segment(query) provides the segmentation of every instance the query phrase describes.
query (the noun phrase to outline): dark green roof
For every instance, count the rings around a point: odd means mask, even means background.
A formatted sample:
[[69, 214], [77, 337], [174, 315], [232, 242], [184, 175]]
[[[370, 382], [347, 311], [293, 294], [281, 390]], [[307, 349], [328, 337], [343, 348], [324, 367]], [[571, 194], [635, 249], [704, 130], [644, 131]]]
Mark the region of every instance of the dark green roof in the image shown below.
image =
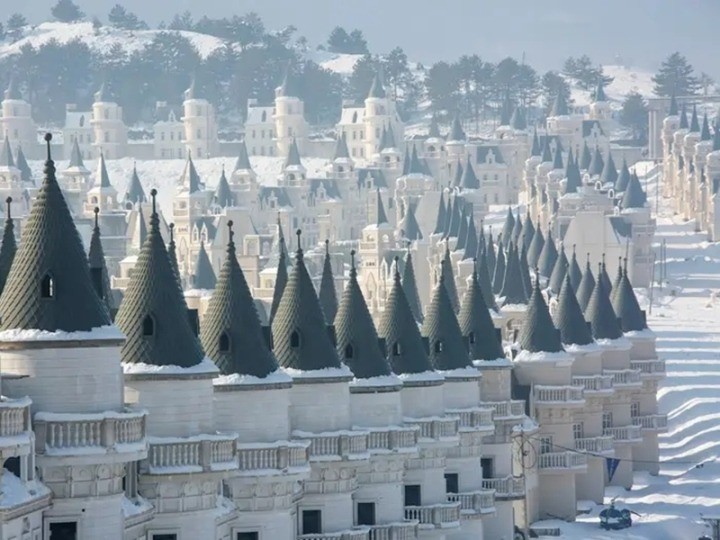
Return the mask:
[[558, 91], [553, 104], [550, 116], [564, 116], [569, 115], [569, 109], [566, 97], [562, 91]]
[[532, 293], [532, 284], [530, 276], [530, 269], [527, 260], [527, 254], [526, 250], [523, 245], [519, 253], [517, 253], [517, 246], [516, 245], [516, 253], [518, 254], [519, 266], [521, 277], [522, 284], [525, 292], [526, 298], [530, 297]]
[[428, 138], [440, 138], [441, 136], [438, 125], [437, 118], [434, 113], [431, 118], [428, 135]]
[[552, 271], [548, 284], [550, 291], [554, 294], [559, 294], [561, 287], [568, 270], [569, 265], [563, 244], [561, 244], [559, 253]]
[[590, 329], [584, 318], [582, 311], [579, 306], [568, 272], [565, 276], [557, 301], [557, 305], [554, 316], [554, 322], [560, 333], [561, 337], [562, 343], [568, 345], [585, 345], [589, 344], [593, 341]]
[[176, 254], [176, 245], [174, 239], [174, 223], [171, 223], [167, 226], [169, 227], [170, 241], [167, 247], [168, 255], [173, 272], [176, 277], [178, 285], [182, 289], [182, 284], [180, 277], [179, 267]]
[[368, 98], [386, 98], [386, 92], [381, 79], [379, 71], [376, 71], [368, 94]]
[[458, 319], [459, 326], [462, 334], [466, 340], [469, 348], [470, 358], [474, 360], [493, 360], [504, 357], [501, 341], [495, 328], [480, 284], [480, 277], [473, 271], [472, 280], [463, 297]]
[[[622, 330], [618, 318], [615, 313], [609, 298], [609, 291], [607, 290], [603, 279], [598, 279], [591, 295], [585, 312], [585, 316], [591, 326], [593, 337], [596, 339], [616, 339], [622, 337]], [[601, 265], [599, 265], [599, 272], [602, 272]]]
[[630, 172], [625, 158], [623, 158], [623, 162], [619, 174], [615, 183], [615, 189], [616, 193], [624, 192], [629, 184], [630, 176]]
[[340, 304], [334, 322], [337, 352], [340, 357], [358, 379], [367, 379], [380, 376], [389, 375], [391, 371], [390, 367], [379, 344], [379, 339], [371, 316], [357, 280], [357, 273], [354, 261], [355, 252], [351, 251], [351, 255], [353, 259], [350, 274], [350, 278], [343, 292]]
[[531, 156], [540, 156], [541, 154], [541, 150], [536, 127], [534, 129], [531, 148]]
[[0, 166], [5, 167], [15, 167], [14, 159], [11, 150], [9, 139], [6, 137], [4, 140], [3, 147], [0, 153]]
[[582, 272], [578, 264], [575, 246], [573, 244], [573, 250], [570, 262], [568, 269], [568, 273], [573, 291], [577, 291], [578, 288], [582, 279]]
[[478, 248], [478, 243], [477, 234], [473, 218], [470, 215], [468, 218], [468, 229], [462, 260], [474, 259], [476, 257]]
[[284, 240], [284, 238], [281, 233], [279, 240], [278, 251], [278, 260], [276, 276], [270, 312], [269, 321], [271, 324], [275, 316], [288, 281], [288, 274], [287, 270], [288, 264], [285, 253], [286, 251]]
[[453, 198], [453, 202], [450, 217], [449, 225], [447, 235], [449, 237], [455, 237], [457, 238], [459, 231], [461, 223], [461, 211], [464, 203], [463, 199], [456, 194]]
[[345, 134], [344, 133], [337, 138], [333, 160], [343, 159], [349, 159], [349, 153], [346, 140]]
[[621, 203], [621, 207], [624, 209], [631, 208], [644, 208], [646, 200], [646, 195], [636, 174], [632, 173], [627, 188], [625, 189]]
[[592, 158], [591, 153], [586, 141], [584, 140], [582, 153], [579, 165], [580, 170], [586, 170], [589, 168]]
[[399, 273], [395, 271], [393, 283], [378, 330], [379, 336], [385, 340], [387, 357], [394, 373], [400, 374], [423, 373], [433, 369], [424, 346], [417, 324], [409, 305], [401, 283]]
[[582, 186], [582, 179], [577, 161], [573, 159], [572, 150], [571, 148], [569, 151], [568, 161], [566, 169], [566, 177], [565, 194], [570, 193], [576, 193], [578, 189]]
[[252, 170], [246, 145], [244, 138], [240, 142], [238, 157], [235, 164], [233, 172], [240, 170]]
[[552, 231], [548, 228], [547, 235], [543, 248], [537, 262], [538, 269], [541, 276], [548, 278], [551, 276], [558, 257], [557, 249], [553, 238], [552, 237]]
[[680, 117], [679, 129], [688, 129], [689, 125], [688, 119], [687, 116], [687, 112], [685, 104], [683, 104], [681, 112]]
[[691, 132], [699, 132], [700, 130], [699, 117], [698, 119], [697, 109], [696, 105], [693, 105], [692, 113], [691, 118], [689, 130]]
[[480, 184], [479, 180], [476, 175], [468, 155], [466, 163], [463, 169], [463, 172], [460, 184], [463, 189], [480, 189]]
[[225, 174], [224, 166], [214, 194], [214, 202], [222, 208], [230, 207], [234, 206], [234, 196], [231, 190]]
[[334, 276], [333, 276], [329, 250], [329, 240], [325, 240], [325, 254], [322, 273], [318, 295], [319, 301], [327, 324], [331, 325], [335, 319], [338, 307]]
[[524, 247], [528, 252], [529, 250], [535, 235], [535, 227], [530, 214], [530, 212], [528, 209], [522, 228], [521, 234], [519, 239], [520, 245]]
[[477, 260], [476, 265], [476, 272], [478, 281], [487, 307], [497, 310], [489, 268], [488, 257], [488, 250], [486, 246], [482, 251], [480, 256]]
[[546, 303], [539, 286], [539, 278], [536, 277], [535, 284], [532, 295], [529, 301], [525, 321], [520, 332], [519, 343], [521, 349], [532, 353], [545, 352], [558, 352], [563, 351], [560, 332], [555, 328]]
[[593, 102], [603, 102], [607, 101], [607, 97], [605, 93], [604, 86], [603, 75], [599, 75], [598, 82], [594, 94], [593, 98]]
[[608, 157], [604, 165], [601, 175], [600, 179], [603, 184], [611, 184], [614, 186], [618, 178], [618, 172], [612, 156], [612, 153], [608, 151]]
[[557, 170], [561, 170], [565, 168], [563, 162], [562, 156], [562, 152], [559, 147], [555, 153], [553, 160], [553, 169]]
[[457, 241], [455, 247], [455, 251], [463, 249], [467, 238], [468, 226], [468, 214], [473, 212], [468, 212], [471, 203], [465, 202], [462, 206], [459, 225], [457, 235]]
[[376, 225], [387, 224], [388, 222], [379, 188], [377, 188], [376, 193]]
[[671, 97], [670, 106], [668, 114], [670, 116], [674, 116], [678, 115], [678, 106], [676, 98], [674, 92]]
[[259, 316], [246, 279], [238, 263], [232, 229], [233, 221], [227, 223], [230, 230], [226, 256], [221, 269], [215, 290], [209, 302], [207, 310], [202, 320], [200, 336], [202, 344], [208, 357], [213, 360], [223, 374], [227, 375], [235, 373], [263, 378], [276, 370], [278, 365], [264, 338]]
[[201, 180], [196, 170], [190, 152], [188, 156], [184, 170], [181, 177], [181, 186], [187, 189], [189, 193], [194, 193], [204, 189], [204, 185]]
[[512, 239], [513, 231], [515, 224], [515, 219], [512, 213], [511, 207], [508, 208], [505, 221], [503, 226], [502, 233], [502, 237], [506, 244], [508, 242]]
[[612, 303], [615, 314], [620, 318], [621, 326], [623, 332], [640, 331], [647, 328], [645, 311], [641, 310], [635, 294], [627, 275], [627, 270], [625, 269], [617, 287], [617, 292], [614, 291]]
[[502, 288], [498, 294], [503, 300], [504, 305], [526, 304], [528, 300], [523, 281], [520, 267], [519, 256], [516, 251], [514, 243], [511, 241], [508, 248], [505, 271]]
[[598, 146], [596, 146], [590, 162], [588, 166], [588, 174], [591, 176], [601, 175], [605, 164], [602, 155]]
[[493, 285], [493, 291], [496, 295], [499, 294], [503, 286], [506, 269], [506, 259], [502, 241], [500, 238], [498, 241], [498, 247], [496, 257], [496, 262], [494, 268], [492, 277]]
[[449, 370], [467, 367], [470, 363], [467, 349], [455, 314], [455, 310], [451, 303], [447, 289], [444, 285], [445, 276], [441, 273], [439, 281], [434, 289], [421, 332], [424, 337], [428, 339], [430, 360], [436, 370]]
[[5, 286], [17, 249], [17, 247], [14, 230], [14, 222], [11, 215], [11, 207], [12, 197], [6, 198], [6, 216], [3, 234], [2, 245], [0, 248], [0, 295]]
[[[88, 253], [88, 261], [92, 280], [97, 293], [105, 304], [109, 312], [113, 314], [114, 308], [113, 296], [111, 288], [109, 276], [106, 265], [104, 251], [102, 245], [100, 230], [98, 222], [99, 208], [94, 208], [95, 220]], [[0, 250], [0, 261], [2, 261], [2, 250]], [[14, 244], [14, 237], [12, 241]]]
[[33, 184], [32, 176], [32, 172], [26, 159], [23, 151], [21, 146], [18, 145], [17, 150], [16, 166], [20, 170], [21, 174], [21, 181], [24, 183], [29, 183]]
[[534, 268], [538, 266], [538, 262], [541, 254], [544, 247], [545, 241], [540, 222], [535, 229], [535, 232], [527, 252], [527, 260], [529, 265]]
[[397, 228], [404, 233], [402, 233], [403, 238], [412, 241], [421, 240], [423, 236], [415, 216], [415, 212], [412, 204], [408, 204], [407, 208], [404, 215]]
[[98, 168], [99, 172], [98, 177], [100, 178], [96, 178], [96, 186], [99, 180], [99, 188], [110, 188], [111, 185], [105, 161], [103, 152], [101, 152], [100, 155]]
[[204, 246], [204, 242], [201, 241], [195, 266], [193, 276], [193, 288], [198, 289], [213, 290], [216, 285], [216, 277], [210, 261]]
[[446, 231], [445, 232], [445, 227], [447, 220], [447, 213], [445, 204], [444, 199], [444, 193], [440, 193], [438, 212], [437, 215], [435, 228], [432, 234], [437, 234], [444, 235]]
[[86, 255], [79, 235], [55, 175], [55, 166], [50, 155], [50, 134], [46, 134], [47, 158], [44, 170], [44, 179], [29, 215], [23, 225], [21, 242], [14, 259], [0, 299], [1, 329], [34, 329], [50, 331], [86, 331], [111, 324], [110, 315], [92, 285]]
[[510, 124], [512, 128], [519, 131], [523, 131], [527, 129], [527, 121], [524, 108], [521, 106], [515, 107], [515, 109], [510, 120]]
[[500, 112], [500, 126], [509, 126], [510, 124], [513, 111], [513, 107], [512, 103], [510, 99], [509, 93], [506, 93], [505, 98], [503, 101]]
[[459, 308], [459, 301], [450, 254], [450, 253], [447, 241], [445, 245], [446, 247], [444, 256], [441, 262], [441, 277], [447, 290], [453, 310], [456, 313]]
[[302, 248], [296, 250], [296, 262], [292, 269], [276, 312], [272, 322], [272, 332], [275, 355], [282, 366], [306, 371], [340, 367], [340, 362], [327, 328], [320, 303], [305, 265]]
[[302, 166], [296, 140], [297, 139], [293, 138], [284, 164], [284, 168], [287, 168], [291, 166]]
[[544, 139], [543, 149], [542, 151], [541, 162], [545, 163], [546, 162], [553, 162], [553, 157], [550, 146], [550, 137], [546, 136]]
[[22, 95], [20, 91], [19, 86], [15, 73], [11, 74], [8, 86], [4, 93], [4, 100], [23, 100]]
[[459, 117], [456, 113], [453, 119], [450, 131], [447, 138], [448, 141], [466, 141], [466, 135], [462, 128]]
[[708, 117], [707, 118], [707, 113], [705, 113], [703, 119], [701, 131], [701, 141], [707, 141], [711, 140], [711, 136], [710, 131]]
[[159, 230], [159, 218], [155, 208], [156, 191], [152, 189], [153, 209], [149, 234], [143, 245], [116, 317], [116, 323], [127, 338], [120, 354], [124, 363], [142, 363], [154, 365], [176, 365], [182, 367], [190, 367], [199, 364], [205, 355], [191, 326], [186, 304], [173, 272], [168, 255]]
[[596, 283], [595, 279], [592, 273], [588, 256], [584, 273], [577, 289], [576, 288], [577, 299], [582, 311], [585, 312]]
[[422, 323], [424, 319], [422, 308], [419, 296], [414, 272], [414, 268], [410, 251], [408, 250], [403, 268], [402, 281], [402, 286], [406, 296], [407, 301], [415, 319], [418, 323]]

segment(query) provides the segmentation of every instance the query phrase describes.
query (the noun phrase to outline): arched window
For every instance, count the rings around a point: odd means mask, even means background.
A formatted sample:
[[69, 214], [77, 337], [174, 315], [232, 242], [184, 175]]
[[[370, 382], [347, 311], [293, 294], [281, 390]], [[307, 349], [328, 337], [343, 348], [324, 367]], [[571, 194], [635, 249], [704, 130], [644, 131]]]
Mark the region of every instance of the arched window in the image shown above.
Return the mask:
[[300, 335], [298, 331], [294, 329], [290, 336], [290, 346], [293, 348], [299, 348], [300, 344]]
[[470, 332], [468, 336], [468, 339], [470, 344], [474, 344], [475, 342], [475, 336], [474, 332]]
[[230, 337], [227, 332], [223, 332], [220, 336], [218, 346], [219, 352], [230, 352]]
[[154, 336], [155, 332], [155, 323], [154, 318], [150, 315], [146, 315], [142, 323], [142, 335], [145, 337], [149, 337]]
[[434, 342], [434, 352], [437, 353], [441, 353], [443, 350], [443, 346], [442, 341], [438, 340]]
[[266, 122], [267, 118], [267, 112], [265, 111], [263, 111], [261, 116], [261, 120], [262, 122]]
[[346, 359], [352, 359], [353, 357], [354, 352], [352, 344], [347, 344], [344, 351], [344, 355]]
[[53, 278], [48, 273], [41, 279], [41, 298], [54, 298], [55, 294], [55, 287]]
[[396, 342], [393, 344], [392, 351], [393, 356], [400, 356], [401, 352], [401, 347], [399, 342]]

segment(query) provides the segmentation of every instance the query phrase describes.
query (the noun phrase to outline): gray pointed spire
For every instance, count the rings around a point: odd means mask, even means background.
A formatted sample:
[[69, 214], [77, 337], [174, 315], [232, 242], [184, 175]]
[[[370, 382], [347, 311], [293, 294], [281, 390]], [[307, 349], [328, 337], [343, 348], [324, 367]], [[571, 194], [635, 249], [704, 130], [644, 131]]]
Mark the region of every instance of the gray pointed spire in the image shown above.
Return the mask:
[[553, 169], [557, 170], [561, 170], [565, 168], [563, 163], [562, 152], [559, 147], [558, 148], [555, 153], [553, 160]]
[[397, 144], [395, 140], [394, 132], [391, 124], [386, 128], [385, 133], [384, 139], [380, 147], [380, 151], [387, 149], [397, 149]]
[[528, 209], [522, 229], [519, 240], [520, 245], [526, 249], [526, 251], [529, 251], [531, 243], [534, 238], [535, 232], [535, 227], [531, 217], [529, 209]]
[[539, 259], [544, 247], [545, 241], [540, 222], [538, 224], [527, 252], [527, 260], [530, 267], [534, 268], [538, 266]]
[[506, 217], [502, 231], [502, 238], [507, 242], [512, 238], [513, 234], [513, 230], [515, 226], [515, 219], [512, 213], [511, 207], [509, 205], [507, 212]]
[[609, 184], [613, 186], [615, 185], [618, 179], [619, 175], [611, 153], [612, 152], [608, 151], [608, 156], [603, 168], [600, 179], [602, 184], [605, 185]]
[[213, 199], [216, 204], [223, 208], [231, 207], [235, 205], [235, 198], [233, 193], [231, 190], [225, 174], [225, 169], [223, 165], [221, 176], [218, 182]]
[[566, 96], [562, 90], [559, 90], [555, 98], [552, 109], [549, 115], [555, 117], [560, 116], [566, 116], [570, 114]]
[[252, 167], [250, 163], [249, 157], [246, 144], [244, 138], [240, 142], [239, 151], [237, 159], [234, 168], [233, 172], [240, 170], [247, 170], [252, 171]]
[[334, 155], [333, 160], [342, 160], [349, 159], [349, 153], [346, 140], [345, 133], [337, 137]]
[[[598, 279], [595, 284], [593, 291], [585, 311], [585, 316], [591, 327], [594, 339], [617, 339], [622, 337], [622, 330], [619, 320], [614, 311], [609, 298], [609, 291], [607, 290], [603, 279]], [[599, 264], [599, 273], [602, 273], [602, 266]]]
[[44, 171], [44, 179], [29, 215], [24, 223], [21, 242], [14, 259], [0, 299], [0, 329], [30, 329], [67, 332], [86, 331], [111, 324], [110, 316], [94, 290], [90, 278], [86, 255], [79, 235], [55, 175], [56, 171], [50, 152], [50, 142], [53, 137], [49, 133], [44, 136], [48, 148]]
[[592, 155], [586, 141], [584, 140], [582, 153], [579, 165], [580, 170], [588, 170], [589, 167], [592, 160]]
[[687, 130], [689, 126], [689, 124], [687, 114], [686, 106], [687, 105], [683, 104], [682, 109], [680, 116], [680, 118], [679, 129], [683, 129]]
[[353, 373], [357, 379], [367, 379], [389, 375], [392, 371], [379, 345], [379, 339], [371, 316], [357, 280], [357, 273], [354, 261], [355, 250], [351, 252], [352, 261], [349, 281], [344, 290], [334, 323], [337, 346], [337, 353]]
[[379, 188], [377, 188], [376, 193], [376, 225], [388, 224], [388, 222]]
[[444, 199], [444, 194], [441, 192], [439, 200], [439, 204], [435, 228], [432, 234], [439, 234], [444, 236], [446, 232], [445, 227], [447, 220], [447, 213], [445, 204]]
[[703, 119], [701, 131], [701, 141], [707, 141], [711, 140], [711, 136], [710, 131], [708, 117], [706, 112], [703, 117]]
[[8, 86], [4, 93], [4, 100], [23, 100], [16, 75], [14, 73], [11, 74]]
[[459, 116], [460, 115], [456, 114], [453, 119], [450, 131], [447, 138], [447, 141], [466, 141], [466, 135], [464, 131], [460, 122]]
[[381, 79], [380, 72], [376, 71], [368, 94], [368, 98], [379, 98], [381, 99], [386, 98], [387, 95]]
[[604, 160], [600, 151], [599, 147], [596, 146], [589, 165], [587, 171], [590, 176], [597, 176], [601, 175], [605, 165]]
[[478, 248], [478, 240], [474, 220], [471, 214], [468, 218], [468, 227], [462, 260], [474, 259], [476, 257]]
[[647, 326], [645, 311], [641, 310], [635, 294], [627, 275], [627, 269], [622, 269], [622, 276], [617, 288], [617, 292], [614, 293], [612, 303], [615, 314], [620, 320], [623, 333], [646, 330]]
[[541, 150], [538, 136], [537, 132], [537, 128], [534, 128], [531, 149], [531, 156], [541, 156]]
[[573, 291], [577, 291], [580, 285], [582, 278], [582, 272], [579, 266], [577, 259], [576, 248], [574, 244], [571, 258], [567, 273], [570, 279], [570, 283], [572, 287]]
[[598, 78], [597, 86], [596, 87], [593, 98], [593, 102], [597, 103], [598, 102], [607, 102], [607, 97], [604, 88], [604, 81], [601, 73]]
[[677, 116], [678, 114], [678, 106], [676, 98], [674, 91], [671, 96], [670, 107], [669, 109], [668, 116]]
[[321, 307], [327, 324], [331, 325], [335, 318], [338, 307], [337, 297], [329, 250], [329, 240], [325, 240], [325, 254], [318, 296]]
[[548, 285], [550, 290], [553, 294], [559, 294], [563, 282], [568, 271], [569, 264], [568, 261], [563, 244], [561, 244], [559, 253], [549, 279]]
[[224, 375], [237, 374], [263, 378], [277, 369], [278, 365], [264, 338], [259, 316], [247, 282], [237, 260], [232, 228], [233, 223], [231, 219], [228, 223], [229, 231], [229, 240], [225, 257], [216, 286], [201, 324], [200, 338], [208, 357], [213, 360]]
[[6, 198], [6, 218], [3, 232], [2, 245], [0, 248], [0, 295], [4, 289], [11, 267], [17, 251], [17, 247], [14, 230], [14, 222], [11, 215], [11, 209], [12, 197]]
[[451, 211], [448, 231], [447, 234], [448, 237], [453, 237], [457, 238], [460, 230], [462, 215], [462, 209], [464, 205], [464, 200], [456, 194], [453, 199], [452, 211]]
[[174, 239], [174, 223], [171, 223], [168, 225], [169, 229], [170, 240], [167, 247], [168, 255], [173, 272], [176, 277], [177, 282], [180, 289], [182, 290], [182, 281], [180, 275], [179, 266], [176, 253], [176, 245]]
[[188, 155], [184, 170], [181, 177], [180, 185], [188, 190], [189, 193], [194, 193], [199, 191], [205, 187], [201, 180], [194, 165], [191, 154], [188, 151]]
[[422, 325], [424, 318], [422, 307], [418, 293], [411, 253], [408, 248], [408, 250], [403, 268], [402, 281], [402, 285], [409, 306], [417, 323]]
[[623, 158], [623, 162], [615, 184], [615, 189], [616, 193], [620, 193], [626, 190], [630, 180], [630, 172], [625, 158]]
[[304, 262], [303, 252], [300, 247], [300, 231], [298, 230], [298, 248], [296, 252], [296, 262], [292, 269], [272, 323], [272, 331], [275, 356], [283, 367], [306, 371], [328, 368], [339, 368], [341, 364], [327, 328], [321, 306]]
[[462, 179], [464, 172], [464, 168], [462, 164], [458, 158], [452, 183], [452, 187], [460, 188], [462, 184]]
[[10, 146], [9, 139], [6, 137], [4, 140], [2, 151], [0, 153], [0, 167], [10, 167], [14, 168], [15, 166], [14, 160]]
[[576, 291], [578, 302], [582, 311], [585, 312], [587, 308], [590, 298], [595, 287], [596, 282], [590, 266], [589, 255], [586, 263], [586, 267], [579, 285]]
[[204, 242], [201, 241], [199, 250], [194, 270], [193, 279], [193, 288], [197, 289], [210, 290], [214, 289], [216, 285], [216, 277], [210, 261], [204, 246]]
[[541, 159], [541, 163], [551, 163], [554, 161], [550, 146], [550, 136], [546, 135], [544, 141]]
[[543, 248], [538, 260], [537, 264], [540, 275], [547, 278], [551, 277], [558, 255], [554, 240], [552, 237], [552, 232], [550, 228], [548, 229]]
[[141, 363], [160, 366], [173, 365], [185, 368], [195, 366], [203, 360], [204, 352], [191, 326], [185, 301], [177, 284], [159, 228], [159, 219], [156, 209], [156, 192], [153, 188], [151, 192], [153, 204], [150, 231], [138, 258], [116, 318], [116, 324], [127, 338], [121, 350], [122, 362], [130, 364]]
[[405, 176], [409, 174], [410, 166], [411, 165], [410, 160], [410, 154], [407, 146], [406, 144], [405, 150], [403, 156], [403, 164], [402, 169], [401, 176]]
[[[98, 222], [99, 208], [94, 208], [95, 221], [91, 237], [90, 245], [88, 253], [88, 260], [91, 278], [96, 291], [98, 295], [104, 303], [109, 313], [113, 314], [113, 297], [111, 289], [109, 276], [105, 261], [104, 251], [102, 245], [100, 230]], [[0, 260], [2, 260], [2, 250], [0, 250]]]
[[498, 295], [499, 297], [503, 298], [503, 304], [507, 305], [526, 304], [528, 300], [523, 281], [520, 267], [519, 256], [515, 248], [513, 241], [510, 241], [507, 255], [505, 273], [503, 281], [503, 285]]
[[479, 180], [476, 175], [469, 156], [468, 155], [464, 168], [462, 176], [460, 183], [463, 189], [480, 189], [480, 184]]
[[695, 133], [700, 131], [700, 127], [699, 120], [697, 112], [697, 108], [696, 105], [693, 105], [692, 113], [691, 118], [690, 124], [689, 131]]
[[284, 170], [291, 166], [302, 166], [296, 140], [294, 137], [290, 146], [288, 152], [284, 165]]
[[112, 187], [110, 181], [105, 161], [103, 152], [101, 151], [98, 164], [98, 169], [95, 182], [96, 186], [104, 189]]
[[504, 358], [501, 341], [495, 328], [483, 293], [477, 273], [473, 272], [471, 282], [463, 298], [458, 320], [462, 335], [467, 340], [471, 359], [476, 360], [492, 360]]
[[423, 236], [420, 227], [416, 219], [414, 207], [412, 204], [408, 203], [405, 213], [397, 228], [401, 231], [404, 239], [412, 241], [422, 240]]
[[408, 167], [408, 174], [424, 174], [424, 170], [418, 156], [416, 147], [413, 145], [410, 155], [410, 163]]
[[21, 146], [18, 145], [17, 149], [16, 166], [20, 171], [21, 175], [21, 180], [23, 183], [35, 185], [32, 178], [32, 172], [26, 159], [23, 151]]
[[459, 307], [459, 302], [457, 290], [455, 282], [453, 268], [448, 244], [447, 241], [445, 245], [446, 247], [444, 256], [441, 262], [440, 274], [446, 288], [447, 288], [453, 310], [456, 314]]
[[527, 128], [527, 120], [524, 108], [520, 104], [514, 111], [510, 120], [510, 124], [513, 129], [517, 131], [525, 131]]
[[562, 343], [566, 345], [589, 345], [593, 340], [590, 329], [584, 318], [583, 313], [578, 303], [574, 289], [572, 287], [569, 273], [565, 275], [557, 301], [557, 306], [554, 315], [554, 322], [560, 333], [561, 337]]
[[456, 251], [464, 249], [467, 237], [468, 227], [468, 217], [471, 212], [468, 212], [471, 203], [465, 202], [462, 207], [459, 225], [457, 233], [457, 240], [454, 251]]
[[489, 269], [488, 252], [487, 246], [482, 249], [479, 259], [477, 259], [475, 273], [477, 274], [477, 278], [486, 306], [491, 309], [497, 311], [497, 305], [495, 299], [491, 277]]
[[272, 324], [288, 281], [288, 274], [287, 270], [288, 266], [284, 237], [281, 235], [279, 239], [278, 262], [271, 306], [269, 321]]
[[124, 198], [126, 203], [137, 204], [148, 202], [143, 188], [139, 178], [135, 164], [134, 163], [133, 170], [128, 188]]
[[605, 255], [603, 252], [602, 257], [602, 261], [600, 265], [600, 271], [598, 275], [599, 280], [603, 281], [603, 285], [609, 297], [612, 290], [612, 284], [608, 274], [605, 259]]
[[644, 208], [647, 197], [636, 174], [632, 173], [627, 188], [625, 189], [621, 203], [621, 208], [625, 209], [632, 208]]
[[498, 295], [502, 289], [506, 270], [506, 259], [501, 236], [498, 242], [498, 246], [495, 266], [493, 272], [493, 291], [495, 295]]
[[551, 353], [563, 351], [560, 332], [555, 328], [546, 303], [539, 286], [539, 278], [536, 276], [535, 284], [532, 295], [529, 301], [525, 321], [520, 332], [519, 343], [521, 349], [532, 353], [547, 352]]
[[488, 267], [488, 271], [492, 281], [497, 259], [496, 254], [495, 247], [492, 234], [492, 229], [490, 229], [486, 246], [486, 256]]
[[614, 301], [615, 295], [617, 294], [621, 282], [623, 277], [623, 258], [619, 256], [618, 265], [618, 270], [612, 284], [610, 295], [611, 301]]
[[526, 298], [530, 297], [532, 293], [532, 284], [530, 276], [530, 271], [529, 266], [527, 262], [527, 253], [525, 247], [520, 245], [520, 250], [518, 253], [518, 245], [515, 250], [518, 256], [518, 261], [522, 284], [525, 292]]
[[566, 171], [566, 177], [565, 194], [572, 193], [576, 193], [582, 185], [582, 180], [579, 168], [576, 161], [572, 160], [572, 149], [570, 149]]

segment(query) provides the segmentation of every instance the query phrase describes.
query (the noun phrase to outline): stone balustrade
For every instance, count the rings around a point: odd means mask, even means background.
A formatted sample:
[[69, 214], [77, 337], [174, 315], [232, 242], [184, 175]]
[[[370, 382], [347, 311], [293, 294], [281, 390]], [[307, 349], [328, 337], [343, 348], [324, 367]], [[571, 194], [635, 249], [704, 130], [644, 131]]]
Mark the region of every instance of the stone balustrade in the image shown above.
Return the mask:
[[615, 443], [636, 443], [642, 441], [641, 428], [637, 425], [628, 425], [630, 426], [609, 427], [603, 429], [603, 434], [613, 437]]
[[584, 395], [582, 386], [559, 386], [537, 385], [533, 387], [533, 393], [534, 401], [536, 406], [545, 405], [554, 405], [561, 404], [565, 406], [572, 405], [580, 405], [584, 404]]
[[610, 394], [613, 390], [613, 377], [610, 375], [581, 375], [581, 376], [572, 376], [572, 382], [574, 386], [583, 386], [585, 394]]
[[591, 453], [605, 453], [614, 451], [614, 442], [612, 436], [604, 435], [602, 436], [579, 438], [575, 439], [575, 449], [579, 451], [583, 451]]
[[621, 370], [604, 370], [603, 374], [612, 376], [613, 384], [614, 388], [638, 387], [642, 384], [640, 371], [636, 369], [625, 369]]
[[483, 402], [479, 405], [484, 408], [489, 408], [493, 409], [493, 416], [494, 420], [515, 419], [525, 416], [525, 403], [521, 400], [507, 400], [509, 401], [489, 402]]
[[367, 448], [371, 453], [394, 452], [406, 451], [411, 452], [416, 450], [420, 429], [414, 425], [408, 427], [368, 428]]
[[349, 460], [366, 459], [368, 455], [368, 432], [364, 431], [343, 431], [319, 433], [311, 433], [296, 431], [292, 433], [294, 440], [304, 441], [309, 443], [308, 450], [311, 462], [315, 459], [324, 460], [330, 459], [345, 460]]
[[308, 445], [304, 443], [283, 442], [275, 444], [271, 443], [267, 444], [257, 443], [239, 444], [237, 450], [239, 466], [239, 471], [281, 470], [305, 468], [309, 465]]
[[482, 489], [482, 490], [464, 493], [447, 493], [447, 499], [449, 503], [460, 503], [460, 514], [487, 514], [495, 512], [495, 491], [491, 489]]
[[237, 435], [232, 434], [227, 435], [201, 435], [185, 438], [149, 438], [149, 450], [147, 460], [143, 465], [148, 474], [173, 474], [229, 471], [238, 469]]
[[410, 426], [415, 426], [419, 428], [419, 439], [430, 439], [438, 441], [442, 440], [453, 439], [457, 437], [460, 420], [457, 417], [450, 416], [446, 417], [418, 418], [404, 418], [405, 425]]
[[483, 479], [482, 484], [484, 489], [495, 491], [495, 500], [520, 499], [525, 497], [525, 482], [524, 477], [517, 477], [512, 475], [508, 475], [504, 477]]
[[642, 430], [665, 431], [667, 428], [667, 415], [663, 414], [652, 414], [650, 415], [641, 415], [632, 417], [632, 422], [634, 426], [639, 426]]
[[445, 412], [450, 416], [457, 416], [459, 420], [459, 429], [478, 431], [490, 431], [494, 430], [494, 424], [493, 417], [494, 409], [490, 407], [476, 407], [478, 408], [458, 409], [452, 409]]
[[418, 523], [415, 521], [409, 521], [407, 522], [386, 524], [384, 525], [376, 525], [370, 526], [369, 536], [369, 540], [416, 540], [418, 535]]
[[358, 529], [331, 533], [318, 533], [297, 535], [297, 540], [370, 540], [370, 533], [367, 527], [358, 527]]
[[86, 453], [105, 453], [109, 450], [116, 452], [146, 452], [145, 429], [146, 411], [133, 411], [119, 412], [109, 411], [102, 413], [73, 414], [37, 412], [34, 418], [34, 428], [36, 436], [36, 450], [38, 454], [55, 455], [76, 455], [80, 451]]
[[0, 437], [14, 437], [26, 432], [30, 432], [30, 412], [31, 400], [27, 398], [19, 399], [11, 399], [3, 397], [0, 400]]
[[584, 468], [587, 464], [587, 455], [571, 451], [566, 451], [562, 452], [551, 452], [540, 454], [538, 457], [538, 468], [542, 470], [555, 469], [571, 469]]
[[446, 529], [455, 526], [459, 526], [460, 516], [460, 502], [453, 503], [417, 506], [405, 506], [405, 519], [419, 522], [420, 528], [424, 529], [432, 527], [440, 529]]
[[630, 360], [631, 368], [640, 372], [641, 378], [647, 378], [651, 379], [656, 378], [662, 378], [666, 376], [666, 368], [665, 361], [660, 359], [653, 359], [651, 360]]

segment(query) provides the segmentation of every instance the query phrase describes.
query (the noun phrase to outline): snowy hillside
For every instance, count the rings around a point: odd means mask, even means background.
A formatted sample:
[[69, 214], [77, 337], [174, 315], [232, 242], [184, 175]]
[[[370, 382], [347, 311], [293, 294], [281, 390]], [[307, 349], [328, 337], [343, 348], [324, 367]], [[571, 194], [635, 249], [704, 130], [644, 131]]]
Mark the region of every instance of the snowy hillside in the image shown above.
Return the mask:
[[[620, 104], [629, 93], [636, 92], [646, 98], [654, 96], [653, 89], [654, 84], [652, 81], [653, 73], [639, 68], [632, 68], [616, 65], [606, 65], [602, 67], [604, 74], [614, 78], [613, 82], [605, 88], [606, 95], [612, 101], [616, 102], [619, 108]], [[581, 107], [591, 104], [591, 91], [587, 91], [572, 87], [571, 96], [574, 101], [575, 106]]]

